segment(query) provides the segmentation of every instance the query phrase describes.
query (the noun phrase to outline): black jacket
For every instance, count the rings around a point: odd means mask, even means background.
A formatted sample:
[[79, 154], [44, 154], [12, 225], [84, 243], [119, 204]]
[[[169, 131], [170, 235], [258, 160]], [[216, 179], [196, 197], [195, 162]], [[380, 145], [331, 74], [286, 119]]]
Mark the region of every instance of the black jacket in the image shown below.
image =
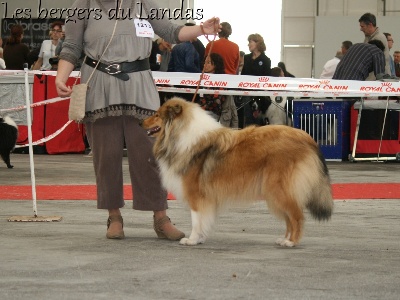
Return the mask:
[[242, 75], [266, 76], [270, 76], [271, 72], [271, 60], [264, 54], [266, 53], [262, 53], [254, 60], [252, 59], [252, 55], [251, 53], [244, 56], [244, 65], [241, 74]]

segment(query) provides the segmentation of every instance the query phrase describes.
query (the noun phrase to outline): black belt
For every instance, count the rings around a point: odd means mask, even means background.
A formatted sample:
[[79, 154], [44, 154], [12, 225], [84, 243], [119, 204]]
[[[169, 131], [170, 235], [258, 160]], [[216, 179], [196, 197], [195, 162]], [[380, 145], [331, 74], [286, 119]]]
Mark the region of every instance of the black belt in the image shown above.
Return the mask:
[[142, 60], [138, 60], [130, 62], [114, 63], [108, 64], [102, 63], [96, 64], [99, 62], [88, 57], [86, 57], [85, 63], [90, 66], [95, 68], [97, 64], [97, 69], [98, 70], [125, 81], [129, 80], [129, 76], [127, 73], [142, 71], [150, 69], [150, 64], [148, 58]]

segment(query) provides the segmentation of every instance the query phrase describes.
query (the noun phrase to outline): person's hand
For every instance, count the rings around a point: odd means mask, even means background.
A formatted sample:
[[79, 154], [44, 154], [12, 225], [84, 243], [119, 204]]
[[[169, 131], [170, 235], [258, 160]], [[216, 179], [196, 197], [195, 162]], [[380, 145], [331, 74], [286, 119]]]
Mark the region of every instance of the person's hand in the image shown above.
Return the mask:
[[72, 89], [63, 82], [59, 81], [56, 80], [55, 85], [56, 85], [56, 89], [59, 97], [69, 97], [71, 95], [72, 91]]
[[202, 28], [203, 34], [210, 35], [217, 35], [221, 30], [220, 20], [218, 17], [214, 17], [210, 19], [209, 19], [202, 23]]

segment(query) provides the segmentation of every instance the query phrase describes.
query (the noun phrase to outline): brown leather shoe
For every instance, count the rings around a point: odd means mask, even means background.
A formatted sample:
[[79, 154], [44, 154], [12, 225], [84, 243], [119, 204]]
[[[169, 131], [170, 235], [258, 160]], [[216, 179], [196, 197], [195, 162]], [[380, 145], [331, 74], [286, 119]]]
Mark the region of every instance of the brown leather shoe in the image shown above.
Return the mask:
[[110, 224], [116, 222], [120, 223], [122, 225], [122, 229], [123, 227], [123, 219], [121, 215], [117, 215], [113, 216], [110, 216], [107, 221], [107, 230], [106, 237], [109, 239], [123, 239], [125, 238], [123, 229], [117, 231], [111, 231], [110, 228]]
[[154, 229], [158, 237], [159, 238], [171, 240], [176, 241], [174, 240], [179, 240], [184, 237], [185, 237], [185, 234], [174, 227], [170, 230], [164, 230], [160, 228], [164, 226], [163, 225], [167, 223], [171, 223], [170, 217], [166, 216], [165, 216], [160, 219], [156, 220], [154, 216], [153, 215], [154, 223]]

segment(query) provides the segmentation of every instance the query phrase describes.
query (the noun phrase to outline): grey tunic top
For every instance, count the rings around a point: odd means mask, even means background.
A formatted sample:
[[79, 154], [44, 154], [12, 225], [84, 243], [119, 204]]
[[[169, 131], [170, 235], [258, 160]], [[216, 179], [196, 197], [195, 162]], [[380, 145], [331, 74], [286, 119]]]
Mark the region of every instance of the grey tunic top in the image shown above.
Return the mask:
[[[134, 116], [141, 119], [153, 114], [160, 104], [157, 90], [150, 70], [128, 73], [130, 78], [127, 82], [100, 71], [96, 70], [88, 83], [89, 87], [87, 95], [84, 122], [92, 122], [97, 119], [109, 116], [118, 116], [125, 115]], [[92, 12], [89, 17], [84, 18], [76, 14], [66, 21], [66, 37], [60, 54], [60, 58], [75, 64], [78, 60], [83, 50], [88, 57], [97, 60], [101, 57], [111, 37], [116, 22], [115, 18], [110, 19], [109, 15], [110, 9], [116, 9], [117, 0], [76, 0], [72, 7], [85, 8], [88, 12], [88, 4], [92, 10], [96, 8], [101, 9], [101, 16]], [[122, 6], [125, 10], [123, 16], [130, 10], [130, 18], [118, 21], [115, 34], [110, 45], [100, 60], [105, 63], [112, 63], [129, 62], [144, 59], [150, 56], [152, 44], [152, 39], [147, 37], [137, 37], [134, 22], [134, 18], [141, 12], [141, 17], [146, 17], [151, 8], [159, 8], [152, 0], [124, 0]], [[179, 43], [178, 34], [182, 26], [174, 24], [167, 19], [148, 19], [155, 33], [171, 43]], [[94, 69], [86, 64], [83, 64], [81, 70], [81, 82], [86, 83]]]

